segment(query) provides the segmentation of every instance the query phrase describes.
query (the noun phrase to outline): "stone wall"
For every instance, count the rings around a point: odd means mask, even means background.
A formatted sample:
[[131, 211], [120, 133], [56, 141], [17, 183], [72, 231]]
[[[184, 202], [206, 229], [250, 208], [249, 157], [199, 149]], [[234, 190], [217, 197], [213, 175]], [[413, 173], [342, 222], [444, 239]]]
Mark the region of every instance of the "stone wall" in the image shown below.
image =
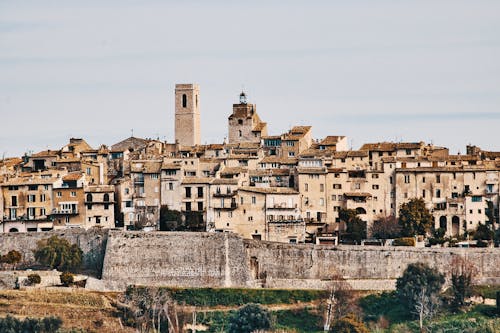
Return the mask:
[[394, 288], [394, 280], [400, 276], [409, 263], [421, 261], [439, 269], [442, 273], [448, 273], [452, 258], [458, 255], [467, 257], [474, 262], [479, 271], [478, 283], [500, 283], [500, 248], [477, 249], [352, 246], [340, 246], [276, 243], [243, 239], [234, 234], [228, 233], [151, 232], [97, 231], [77, 231], [69, 230], [60, 232], [4, 234], [0, 236], [0, 252], [5, 253], [13, 249], [20, 251], [28, 262], [34, 260], [32, 252], [39, 240], [54, 235], [64, 237], [80, 246], [85, 254], [86, 268], [99, 268], [104, 256], [101, 279], [91, 279], [88, 286], [100, 290], [122, 290], [130, 284], [156, 285], [186, 287], [258, 287], [281, 288], [324, 288], [334, 276], [343, 276], [354, 289], [386, 290]]
[[127, 232], [111, 231], [109, 236], [103, 270], [103, 282], [108, 286], [124, 288], [128, 284], [139, 284], [192, 287], [244, 287], [249, 279], [247, 261], [242, 239], [233, 234], [225, 233], [158, 232]]
[[0, 235], [0, 253], [5, 254], [11, 250], [18, 250], [23, 256], [23, 261], [29, 264], [34, 264], [35, 260], [33, 252], [36, 249], [38, 241], [48, 238], [55, 235], [66, 239], [71, 243], [75, 243], [83, 250], [83, 269], [93, 271], [97, 276], [101, 276], [102, 264], [104, 259], [106, 244], [108, 237], [108, 232], [98, 229], [86, 231], [81, 229], [71, 229], [67, 230], [46, 232], [20, 233], [5, 233]]

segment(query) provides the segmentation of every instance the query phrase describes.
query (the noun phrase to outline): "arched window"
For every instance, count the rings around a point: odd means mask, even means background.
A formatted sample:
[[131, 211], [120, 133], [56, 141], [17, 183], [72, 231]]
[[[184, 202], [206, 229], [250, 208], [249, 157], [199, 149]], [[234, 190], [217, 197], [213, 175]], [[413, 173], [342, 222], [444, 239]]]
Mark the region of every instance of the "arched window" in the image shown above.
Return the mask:
[[360, 207], [356, 208], [356, 213], [359, 214], [366, 214], [366, 210], [364, 208]]
[[87, 202], [92, 202], [92, 194], [88, 193], [90, 194], [87, 194], [86, 199]]
[[109, 200], [109, 194], [107, 193], [105, 193], [103, 197], [103, 200], [106, 202], [110, 201]]
[[440, 228], [442, 228], [446, 230], [447, 228], [447, 220], [446, 216], [441, 216], [439, 220], [439, 221]]
[[16, 228], [10, 228], [9, 232], [12, 233], [16, 233], [20, 231]]
[[182, 96], [182, 107], [185, 108], [187, 107], [187, 96], [188, 95], [184, 94]]

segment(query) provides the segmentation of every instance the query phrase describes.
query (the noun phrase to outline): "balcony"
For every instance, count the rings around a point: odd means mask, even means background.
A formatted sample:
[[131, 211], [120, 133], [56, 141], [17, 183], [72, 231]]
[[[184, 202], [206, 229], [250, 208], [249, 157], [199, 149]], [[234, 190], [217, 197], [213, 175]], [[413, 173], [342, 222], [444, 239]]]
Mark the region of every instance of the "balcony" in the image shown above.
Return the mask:
[[266, 207], [266, 208], [271, 210], [274, 209], [289, 209], [294, 210], [296, 209], [298, 205], [296, 204], [289, 205], [286, 203], [278, 203], [280, 204], [275, 204], [271, 206]]
[[57, 216], [60, 215], [77, 215], [78, 213], [78, 209], [76, 208], [72, 208], [74, 209], [52, 209], [51, 215]]
[[229, 202], [222, 204], [219, 202], [220, 203], [215, 203], [213, 206], [214, 209], [227, 210], [235, 210], [238, 206], [236, 202]]
[[236, 191], [215, 191], [217, 192], [213, 193], [213, 197], [218, 198], [228, 197], [232, 197], [236, 195]]

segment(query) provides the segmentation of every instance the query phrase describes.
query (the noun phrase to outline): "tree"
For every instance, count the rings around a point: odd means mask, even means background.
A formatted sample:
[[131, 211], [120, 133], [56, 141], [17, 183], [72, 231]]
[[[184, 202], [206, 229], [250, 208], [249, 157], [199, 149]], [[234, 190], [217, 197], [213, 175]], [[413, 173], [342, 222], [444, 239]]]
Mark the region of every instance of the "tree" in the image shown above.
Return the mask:
[[65, 239], [54, 236], [50, 237], [50, 238], [39, 241], [37, 245], [37, 249], [34, 252], [35, 259], [42, 264], [61, 271], [73, 271], [81, 267], [83, 251], [75, 244], [71, 244]]
[[355, 315], [350, 314], [336, 321], [332, 328], [328, 332], [343, 333], [369, 333], [368, 328], [364, 324], [364, 323], [357, 319]]
[[474, 278], [478, 272], [476, 267], [473, 262], [466, 258], [461, 256], [457, 256], [452, 259], [451, 264], [451, 278], [453, 298], [452, 301], [452, 306], [455, 310], [465, 305], [465, 298], [472, 296], [472, 283]]
[[359, 312], [359, 308], [357, 305], [356, 298], [351, 287], [342, 276], [335, 274], [332, 277], [329, 292], [329, 297], [327, 301], [324, 328], [325, 332], [329, 330], [333, 321], [355, 312]]
[[399, 211], [399, 224], [401, 227], [403, 236], [426, 235], [430, 229], [433, 224], [433, 219], [432, 215], [429, 210], [425, 206], [425, 201], [421, 198], [414, 198], [405, 203], [401, 204]]
[[423, 319], [432, 317], [439, 302], [437, 297], [445, 281], [443, 274], [423, 263], [414, 263], [408, 265], [402, 276], [397, 279], [396, 286], [396, 291], [401, 303], [406, 306], [408, 311], [419, 319], [420, 324], [422, 329]]
[[241, 308], [230, 318], [229, 322], [229, 326], [228, 333], [249, 333], [261, 329], [266, 329], [270, 328], [271, 324], [270, 316], [268, 311], [259, 305], [251, 303], [246, 305]]
[[366, 222], [360, 219], [355, 209], [340, 209], [339, 216], [340, 220], [344, 222], [346, 226], [346, 233], [343, 238], [354, 241], [358, 244], [360, 244], [361, 240], [365, 239], [367, 234], [366, 229]]
[[370, 229], [370, 234], [371, 232], [372, 237], [379, 239], [388, 239], [397, 238], [401, 236], [401, 227], [398, 222], [394, 215], [389, 215], [391, 216], [386, 216], [380, 217], [373, 223]]
[[484, 240], [489, 241], [487, 240], [492, 240], [494, 236], [494, 232], [490, 227], [488, 224], [485, 224], [479, 223], [474, 234], [474, 239], [479, 240]]

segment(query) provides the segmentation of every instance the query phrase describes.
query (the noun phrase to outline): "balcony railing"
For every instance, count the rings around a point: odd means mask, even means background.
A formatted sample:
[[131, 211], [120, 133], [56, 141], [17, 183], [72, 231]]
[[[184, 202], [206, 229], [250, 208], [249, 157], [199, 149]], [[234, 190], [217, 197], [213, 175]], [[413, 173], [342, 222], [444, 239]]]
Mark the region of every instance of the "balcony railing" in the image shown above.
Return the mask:
[[74, 209], [53, 209], [51, 213], [51, 215], [77, 215], [78, 213], [78, 208]]

